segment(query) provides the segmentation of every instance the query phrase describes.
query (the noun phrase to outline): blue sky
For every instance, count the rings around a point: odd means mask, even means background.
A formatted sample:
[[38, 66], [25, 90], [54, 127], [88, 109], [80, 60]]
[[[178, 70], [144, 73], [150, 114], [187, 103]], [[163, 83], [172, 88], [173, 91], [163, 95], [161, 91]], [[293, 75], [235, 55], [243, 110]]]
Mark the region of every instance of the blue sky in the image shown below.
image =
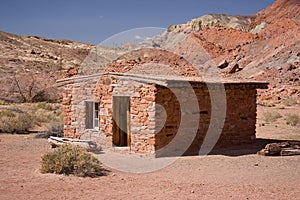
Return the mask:
[[184, 23], [194, 18], [199, 17], [205, 14], [216, 13], [247, 15], [253, 14], [274, 2], [274, 0], [175, 0], [86, 0], [79, 1], [73, 0], [2, 0], [0, 8], [0, 30], [22, 35], [35, 35], [58, 39], [67, 39], [84, 42], [97, 44], [114, 34], [134, 28], [145, 27], [161, 27], [166, 28], [172, 24]]

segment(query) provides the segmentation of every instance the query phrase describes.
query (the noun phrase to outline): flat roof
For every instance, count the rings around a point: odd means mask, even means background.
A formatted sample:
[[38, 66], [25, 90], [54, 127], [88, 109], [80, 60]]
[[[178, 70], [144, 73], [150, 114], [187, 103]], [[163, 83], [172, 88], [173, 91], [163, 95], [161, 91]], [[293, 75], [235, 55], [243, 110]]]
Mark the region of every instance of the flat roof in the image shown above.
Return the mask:
[[139, 74], [121, 73], [109, 72], [106, 73], [100, 73], [84, 76], [79, 76], [68, 78], [62, 79], [57, 81], [58, 86], [61, 86], [74, 83], [83, 82], [99, 77], [107, 75], [120, 79], [125, 80], [131, 80], [135, 81], [140, 82], [165, 86], [169, 86], [171, 85], [180, 87], [187, 83], [192, 84], [197, 84], [228, 85], [241, 85], [250, 86], [254, 87], [258, 89], [267, 89], [269, 82], [259, 81], [235, 80], [231, 80], [220, 77], [195, 77], [173, 76], [158, 76]]

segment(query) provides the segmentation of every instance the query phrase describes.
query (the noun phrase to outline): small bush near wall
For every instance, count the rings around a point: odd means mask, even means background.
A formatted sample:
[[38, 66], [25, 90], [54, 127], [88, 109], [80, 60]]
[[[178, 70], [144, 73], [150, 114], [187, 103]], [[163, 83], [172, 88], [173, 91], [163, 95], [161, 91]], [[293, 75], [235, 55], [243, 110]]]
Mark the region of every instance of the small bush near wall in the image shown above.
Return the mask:
[[76, 176], [83, 177], [95, 177], [100, 176], [105, 174], [105, 170], [102, 167], [100, 161], [90, 154], [87, 150], [82, 147], [77, 146], [69, 144], [64, 144], [53, 152], [43, 155], [41, 163], [42, 164], [41, 171], [43, 173], [52, 173], [69, 175], [72, 174]]

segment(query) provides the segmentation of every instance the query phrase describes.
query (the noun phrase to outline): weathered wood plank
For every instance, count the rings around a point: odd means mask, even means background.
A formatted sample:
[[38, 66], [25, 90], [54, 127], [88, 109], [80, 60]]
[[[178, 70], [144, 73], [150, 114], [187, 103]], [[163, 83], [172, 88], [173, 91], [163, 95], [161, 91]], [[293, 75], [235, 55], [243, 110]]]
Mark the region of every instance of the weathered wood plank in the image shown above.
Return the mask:
[[300, 155], [300, 149], [282, 149], [280, 153], [281, 156], [289, 156]]
[[67, 143], [83, 147], [87, 149], [88, 151], [92, 151], [97, 149], [97, 144], [94, 142], [87, 140], [80, 140], [76, 139], [64, 138], [55, 137], [51, 136], [52, 137], [48, 138], [48, 141], [52, 147], [53, 148], [58, 147], [66, 143]]
[[260, 150], [258, 153], [259, 155], [268, 156], [280, 156], [278, 155], [285, 156], [289, 156], [300, 155], [300, 141], [286, 141], [288, 142], [284, 142], [267, 144], [264, 149]]

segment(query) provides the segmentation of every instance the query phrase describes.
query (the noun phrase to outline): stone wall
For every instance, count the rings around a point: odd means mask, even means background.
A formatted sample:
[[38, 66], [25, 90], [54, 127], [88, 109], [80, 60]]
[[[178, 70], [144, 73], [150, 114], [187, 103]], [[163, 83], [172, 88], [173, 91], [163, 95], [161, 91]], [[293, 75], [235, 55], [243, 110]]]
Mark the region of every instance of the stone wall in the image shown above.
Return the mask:
[[[222, 129], [221, 135], [217, 143], [216, 147], [226, 147], [234, 145], [237, 145], [254, 142], [255, 138], [256, 110], [256, 88], [250, 85], [236, 84], [225, 84], [226, 98], [226, 116], [224, 125]], [[181, 108], [177, 99], [172, 91], [166, 87], [158, 86], [156, 99], [156, 103], [164, 107], [165, 113], [162, 111], [156, 113], [156, 119], [159, 120], [163, 114], [167, 116], [165, 125], [161, 130], [157, 127], [158, 132], [155, 137], [155, 149], [158, 150], [169, 144], [173, 140], [177, 133], [180, 126], [187, 126], [181, 123], [181, 111], [186, 109]], [[197, 129], [197, 134], [186, 150], [185, 154], [198, 154], [201, 146], [208, 130], [210, 125], [212, 108], [210, 94], [206, 84], [192, 84], [195, 93], [198, 101], [200, 118]], [[185, 104], [191, 104], [190, 99], [192, 98], [192, 94], [187, 93], [183, 95], [187, 98]], [[193, 127], [185, 127], [187, 137], [189, 133], [188, 129]], [[179, 145], [184, 145], [179, 142], [177, 148], [180, 149]], [[216, 88], [215, 91], [210, 91], [211, 92], [218, 92]], [[165, 153], [169, 154], [171, 152], [165, 152], [161, 155]], [[191, 123], [191, 124], [195, 125], [195, 123]], [[184, 89], [182, 89], [184, 94]], [[159, 122], [157, 124], [159, 127]]]
[[177, 132], [180, 125], [181, 119], [181, 112], [180, 103], [177, 99], [176, 95], [169, 89], [165, 87], [161, 86], [157, 86], [156, 101], [155, 100], [156, 106], [156, 111], [155, 115], [156, 123], [155, 146], [155, 150], [158, 150], [169, 144], [174, 138]]
[[[131, 80], [122, 80], [108, 75], [104, 75], [99, 81], [97, 91], [97, 99], [99, 99], [100, 105], [100, 128], [105, 136], [106, 140], [106, 146], [111, 148], [112, 144], [112, 132], [113, 128], [112, 109], [112, 99], [114, 95], [119, 96], [130, 96], [130, 130], [131, 140], [130, 151], [138, 153], [154, 153], [154, 144], [155, 122], [155, 102], [154, 104], [156, 89], [153, 84], [147, 84]], [[105, 143], [103, 141], [99, 143]]]
[[95, 141], [99, 138], [100, 132], [96, 130], [89, 130], [85, 129], [85, 101], [97, 101], [95, 94], [95, 90], [98, 82], [98, 78], [92, 78], [94, 79], [83, 80], [79, 82], [73, 82], [65, 85], [64, 88], [63, 99], [64, 121], [64, 136], [70, 138], [77, 138], [93, 140]]
[[[100, 76], [73, 82], [66, 84], [63, 97], [64, 119], [64, 131], [65, 137], [88, 139], [98, 142], [104, 148], [108, 148], [115, 149], [112, 143], [113, 138], [113, 122], [112, 103], [114, 95], [130, 96], [130, 128], [131, 142], [130, 147], [125, 151], [154, 154], [157, 156], [164, 155], [169, 155], [175, 152], [185, 152], [185, 154], [198, 154], [199, 151], [210, 125], [212, 110], [210, 92], [218, 92], [218, 87], [209, 92], [206, 84], [197, 82], [191, 83], [192, 87], [192, 92], [181, 85], [173, 85], [172, 90], [159, 84], [110, 75], [102, 75]], [[225, 84], [226, 98], [226, 116], [224, 126], [220, 128], [222, 132], [216, 146], [223, 147], [253, 142], [255, 138], [256, 110], [256, 88], [260, 87], [253, 84], [233, 83], [235, 84]], [[100, 130], [87, 130], [85, 127], [85, 101], [92, 101], [99, 102], [100, 106]], [[194, 93], [196, 96], [196, 103], [192, 103]], [[180, 97], [180, 102], [177, 97]]]
[[[98, 142], [103, 148], [113, 148], [112, 141], [113, 134], [112, 99], [114, 95], [130, 96], [130, 126], [131, 144], [129, 150], [138, 153], [153, 153], [155, 140], [154, 138], [155, 130], [155, 97], [156, 89], [154, 84], [148, 84], [130, 80], [123, 80], [107, 75], [102, 75], [102, 76], [80, 81], [81, 82], [73, 82], [64, 86], [63, 102], [64, 116], [64, 137], [86, 139]], [[85, 101], [90, 101], [99, 102], [100, 108], [100, 130], [89, 130], [85, 128], [86, 111], [85, 110]]]

